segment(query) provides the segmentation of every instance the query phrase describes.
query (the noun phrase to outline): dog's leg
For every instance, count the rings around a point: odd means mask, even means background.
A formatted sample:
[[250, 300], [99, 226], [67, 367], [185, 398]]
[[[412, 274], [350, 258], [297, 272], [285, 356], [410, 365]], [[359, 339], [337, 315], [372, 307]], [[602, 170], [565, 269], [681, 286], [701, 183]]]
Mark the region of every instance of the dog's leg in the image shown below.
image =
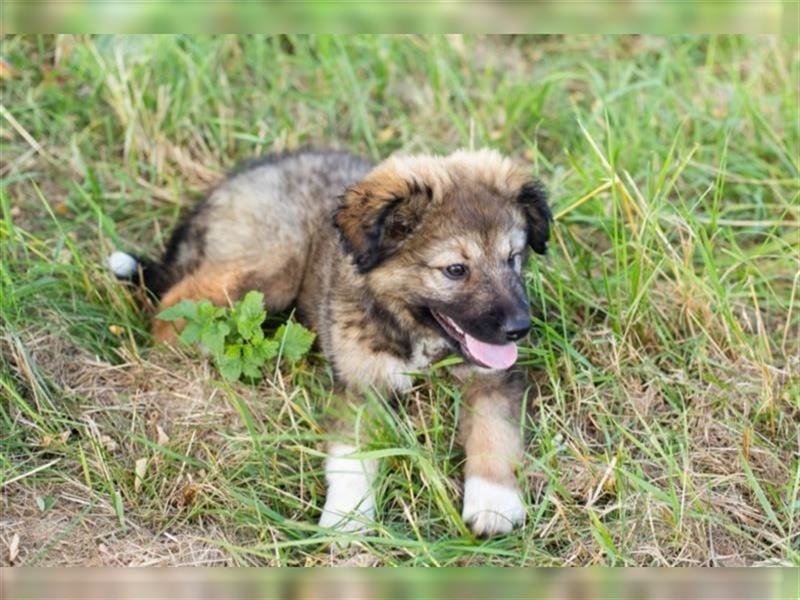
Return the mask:
[[[223, 306], [240, 299], [250, 290], [261, 291], [264, 295], [265, 308], [269, 311], [282, 311], [289, 307], [296, 297], [301, 280], [301, 262], [295, 258], [290, 257], [271, 264], [242, 266], [236, 263], [229, 263], [213, 265], [206, 264], [181, 279], [166, 292], [160, 302], [156, 314], [186, 299], [197, 301], [207, 299], [216, 305]], [[184, 326], [183, 321], [170, 322], [161, 320], [156, 316], [153, 321], [153, 335], [157, 342], [173, 342]]]
[[[363, 433], [370, 418], [370, 411], [364, 408], [365, 399], [360, 390], [369, 389], [381, 394], [403, 393], [413, 385], [408, 364], [396, 356], [385, 352], [375, 352], [362, 338], [363, 330], [350, 326], [342, 328], [338, 324], [347, 323], [354, 318], [351, 314], [334, 314], [333, 336], [336, 342], [332, 358], [338, 377], [350, 387], [338, 397], [340, 410], [344, 407], [347, 414], [339, 414], [339, 432], [347, 432], [347, 444], [335, 443], [329, 447], [326, 468], [328, 489], [325, 506], [319, 525], [347, 532], [362, 532], [367, 530], [369, 521], [373, 520], [375, 509], [373, 484], [378, 468], [378, 461], [352, 459], [345, 456], [359, 451], [359, 441], [368, 436]], [[363, 425], [355, 436], [352, 427], [357, 421]], [[361, 412], [361, 418], [356, 417], [356, 412]]]
[[365, 459], [353, 456], [363, 451], [363, 443], [368, 437], [369, 410], [365, 410], [363, 394], [351, 389], [343, 389], [336, 394], [335, 420], [331, 423], [333, 432], [337, 434], [337, 440], [328, 444], [325, 471], [327, 483], [326, 501], [319, 522], [320, 527], [330, 528], [343, 533], [359, 534], [367, 532], [372, 526], [375, 517], [376, 507], [374, 485], [378, 469], [378, 459]]
[[328, 485], [325, 505], [318, 524], [322, 527], [331, 527], [341, 532], [352, 533], [362, 533], [367, 531], [375, 517], [375, 502], [373, 486], [379, 463], [374, 459], [351, 458], [350, 455], [357, 453], [359, 449], [354, 445], [336, 442], [329, 445], [325, 467], [326, 477]]
[[158, 319], [157, 314], [185, 299], [196, 301], [206, 299], [216, 305], [223, 306], [236, 299], [244, 273], [242, 269], [231, 265], [221, 266], [203, 266], [179, 281], [166, 292], [160, 302], [153, 320], [153, 335], [156, 342], [164, 342], [173, 343], [185, 324], [182, 320], [171, 322]]
[[521, 386], [513, 383], [510, 375], [479, 377], [468, 388], [464, 396], [465, 404], [460, 425], [460, 435], [466, 454], [464, 500], [462, 517], [476, 535], [489, 536], [507, 533], [524, 520], [526, 512], [515, 474], [515, 469], [522, 455], [522, 442], [518, 426], [513, 422], [518, 418], [522, 393]]

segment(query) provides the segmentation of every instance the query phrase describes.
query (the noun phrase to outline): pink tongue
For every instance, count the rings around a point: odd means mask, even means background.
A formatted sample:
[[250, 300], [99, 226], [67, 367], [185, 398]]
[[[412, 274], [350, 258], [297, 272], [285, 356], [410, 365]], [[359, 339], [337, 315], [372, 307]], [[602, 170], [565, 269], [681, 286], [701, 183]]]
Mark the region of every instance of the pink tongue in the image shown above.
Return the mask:
[[467, 334], [464, 335], [466, 348], [470, 355], [486, 366], [497, 369], [506, 369], [512, 366], [517, 358], [517, 346], [513, 343], [501, 345], [488, 344], [480, 341]]

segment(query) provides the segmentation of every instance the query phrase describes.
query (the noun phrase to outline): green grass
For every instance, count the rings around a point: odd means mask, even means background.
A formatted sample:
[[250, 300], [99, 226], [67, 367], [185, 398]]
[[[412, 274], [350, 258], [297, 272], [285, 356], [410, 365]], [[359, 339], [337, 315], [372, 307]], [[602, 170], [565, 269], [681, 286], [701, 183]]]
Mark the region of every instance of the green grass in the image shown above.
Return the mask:
[[[800, 63], [796, 49], [776, 38], [714, 37], [144, 37], [6, 37], [2, 52], [17, 73], [2, 81], [0, 233], [0, 476], [3, 486], [0, 563], [18, 535], [14, 564], [35, 564], [732, 565], [779, 561], [800, 565], [800, 292], [800, 241], [798, 87]], [[469, 536], [459, 520], [461, 456], [453, 437], [461, 396], [442, 368], [423, 376], [407, 403], [394, 410], [375, 398], [375, 435], [369, 451], [382, 458], [376, 531], [339, 555], [326, 547], [331, 535], [315, 526], [325, 496], [321, 460], [332, 387], [330, 369], [320, 356], [279, 369], [257, 387], [225, 383], [202, 356], [150, 347], [146, 313], [103, 267], [113, 247], [157, 254], [183, 209], [242, 158], [307, 145], [336, 145], [379, 159], [395, 152], [440, 152], [490, 145], [527, 163], [549, 186], [557, 219], [549, 256], [531, 263], [530, 298], [542, 318], [520, 357], [530, 374], [529, 404], [520, 423], [528, 442], [520, 479], [530, 506], [526, 527], [506, 537], [482, 542]]]

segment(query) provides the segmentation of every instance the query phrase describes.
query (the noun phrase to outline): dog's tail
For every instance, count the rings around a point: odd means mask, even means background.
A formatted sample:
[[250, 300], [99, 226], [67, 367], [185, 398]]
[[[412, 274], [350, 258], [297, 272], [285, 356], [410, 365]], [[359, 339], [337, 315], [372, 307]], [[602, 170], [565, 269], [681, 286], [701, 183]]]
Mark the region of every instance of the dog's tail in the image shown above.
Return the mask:
[[130, 282], [143, 288], [156, 298], [160, 298], [169, 286], [169, 280], [168, 275], [162, 265], [156, 262], [120, 251], [114, 251], [108, 258], [107, 263], [109, 268], [118, 280]]

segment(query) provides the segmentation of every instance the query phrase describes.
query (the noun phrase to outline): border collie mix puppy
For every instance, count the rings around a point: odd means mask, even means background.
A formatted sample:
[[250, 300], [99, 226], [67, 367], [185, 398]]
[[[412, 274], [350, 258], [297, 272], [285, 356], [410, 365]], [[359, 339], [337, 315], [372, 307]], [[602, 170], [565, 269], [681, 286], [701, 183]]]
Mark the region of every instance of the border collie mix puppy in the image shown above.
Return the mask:
[[[530, 248], [544, 254], [551, 218], [542, 185], [494, 150], [458, 151], [448, 156], [417, 156], [388, 159], [374, 168], [362, 159], [336, 151], [307, 151], [263, 159], [233, 174], [192, 211], [174, 233], [160, 264], [116, 252], [110, 258], [111, 267], [120, 278], [139, 279], [159, 300], [160, 311], [184, 299], [208, 299], [222, 306], [252, 290], [262, 291], [268, 311], [282, 311], [295, 304], [300, 319], [317, 333], [321, 349], [334, 368], [343, 402], [354, 404], [367, 388], [385, 394], [402, 393], [412, 386], [412, 374], [456, 351], [466, 360], [452, 372], [465, 385], [459, 436], [466, 454], [463, 518], [477, 536], [504, 534], [523, 521], [526, 512], [514, 470], [523, 450], [517, 424], [524, 387], [509, 372], [517, 357], [516, 343], [525, 337], [531, 324], [522, 271]], [[319, 524], [343, 531], [362, 531], [375, 514], [373, 484], [378, 461], [356, 458], [354, 423], [344, 423], [342, 441], [329, 445], [326, 466], [328, 493]], [[173, 341], [180, 325], [153, 319], [153, 333], [157, 341]]]

